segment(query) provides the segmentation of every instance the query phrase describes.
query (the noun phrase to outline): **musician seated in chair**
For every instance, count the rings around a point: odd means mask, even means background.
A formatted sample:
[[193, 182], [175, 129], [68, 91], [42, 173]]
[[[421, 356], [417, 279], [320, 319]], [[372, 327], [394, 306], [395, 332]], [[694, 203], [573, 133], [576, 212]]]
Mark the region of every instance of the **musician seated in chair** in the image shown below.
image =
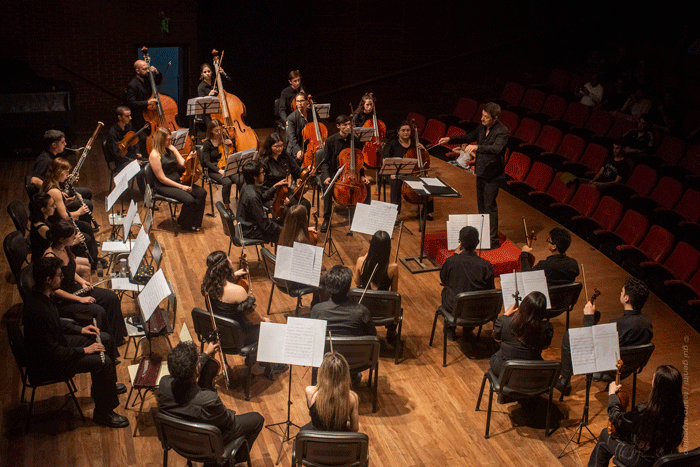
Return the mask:
[[[321, 189], [325, 191], [339, 168], [338, 161], [338, 157], [343, 150], [351, 148], [351, 119], [346, 115], [341, 115], [336, 118], [336, 126], [340, 131], [328, 137], [323, 148], [318, 151], [316, 159], [322, 161], [319, 166], [321, 174], [322, 185]], [[323, 199], [324, 206], [323, 221], [320, 232], [325, 233], [329, 227], [334, 193], [331, 189]], [[365, 184], [367, 193], [364, 202], [365, 204], [369, 204], [371, 200], [371, 192], [369, 188], [370, 180], [364, 174], [364, 167], [359, 172], [361, 181]], [[353, 136], [355, 149], [361, 150], [363, 145], [358, 138]], [[350, 167], [349, 162], [346, 171]]]
[[237, 219], [241, 226], [242, 234], [244, 238], [263, 240], [267, 243], [277, 243], [281, 230], [281, 226], [268, 217], [263, 207], [266, 202], [272, 200], [276, 192], [277, 187], [287, 183], [283, 179], [265, 191], [262, 187], [265, 179], [265, 171], [259, 158], [245, 163], [242, 170], [244, 181], [237, 208]]
[[[295, 181], [300, 181], [302, 174], [302, 170], [296, 158], [287, 153], [284, 147], [284, 142], [280, 136], [276, 133], [272, 133], [265, 139], [260, 152], [260, 160], [266, 172], [263, 184], [263, 190], [269, 189], [286, 179], [289, 175]], [[294, 190], [290, 187], [283, 207], [287, 212], [293, 205], [302, 204], [306, 209], [308, 214], [311, 210], [311, 206], [309, 201], [301, 196], [298, 198], [293, 194]], [[312, 180], [308, 180], [306, 187], [314, 186], [310, 184]], [[269, 207], [273, 206], [274, 201], [271, 202]]]
[[[376, 328], [369, 310], [364, 305], [355, 303], [349, 299], [348, 294], [352, 283], [353, 273], [350, 268], [340, 265], [334, 265], [328, 272], [325, 279], [325, 287], [331, 298], [327, 301], [319, 303], [313, 306], [310, 313], [311, 319], [322, 319], [327, 321], [327, 331], [331, 332], [333, 336], [376, 336]], [[353, 385], [357, 386], [361, 379], [361, 373], [352, 376]]]
[[532, 271], [543, 270], [547, 281], [547, 285], [553, 285], [568, 284], [574, 281], [579, 274], [579, 267], [576, 260], [567, 256], [565, 254], [571, 243], [571, 234], [565, 229], [558, 227], [551, 230], [547, 239], [548, 248], [552, 255], [534, 265], [530, 263], [529, 254], [533, 249], [526, 244], [522, 247], [521, 260], [521, 268], [523, 272]]
[[[196, 344], [190, 341], [179, 343], [168, 355], [168, 365], [169, 375], [163, 377], [160, 381], [158, 399], [159, 410], [165, 414], [188, 421], [213, 425], [219, 428], [226, 444], [241, 436], [245, 436], [250, 450], [264, 425], [264, 417], [256, 412], [238, 413], [226, 408], [215, 391], [200, 387], [198, 383], [200, 373], [205, 372], [212, 378], [216, 376], [217, 371], [208, 371], [212, 365], [218, 369], [213, 356], [219, 345], [207, 343], [203, 352], [200, 356]], [[236, 456], [235, 463], [246, 461], [241, 449]], [[209, 380], [206, 385], [211, 388]]]
[[[63, 278], [62, 261], [56, 257], [43, 257], [36, 260], [33, 264], [34, 289], [25, 302], [23, 318], [27, 356], [27, 369], [30, 381], [35, 383], [56, 379], [71, 377], [76, 374], [90, 372], [92, 384], [91, 395], [95, 403], [93, 422], [113, 428], [127, 427], [129, 423], [127, 418], [117, 414], [112, 410], [119, 405], [118, 395], [127, 392], [124, 384], [117, 383], [115, 364], [110, 355], [115, 353], [113, 340], [109, 334], [102, 332], [94, 325], [80, 326], [61, 321], [56, 304], [51, 295], [59, 288]], [[102, 344], [97, 343], [95, 337], [99, 333]]]
[[610, 435], [608, 427], [602, 430], [588, 463], [588, 467], [607, 467], [613, 455], [626, 466], [651, 467], [659, 457], [677, 452], [684, 436], [685, 407], [682, 393], [683, 379], [679, 371], [671, 365], [662, 365], [657, 368], [651, 382], [652, 387], [648, 402], [637, 406], [626, 412], [618, 395], [621, 385], [611, 382], [609, 388], [608, 413], [610, 422], [615, 428], [616, 437]]
[[[642, 345], [651, 342], [653, 335], [652, 324], [648, 317], [641, 312], [649, 294], [649, 290], [645, 283], [633, 277], [629, 277], [622, 288], [620, 295], [620, 302], [623, 306], [624, 311], [623, 315], [611, 321], [616, 323], [620, 347]], [[573, 374], [573, 367], [571, 359], [571, 350], [568, 331], [563, 335], [561, 350], [561, 362], [562, 366], [560, 379], [555, 387], [564, 395], [569, 395], [571, 391], [570, 379]], [[588, 301], [584, 308], [584, 326], [594, 326], [595, 322], [595, 305]]]
[[[65, 136], [63, 132], [56, 130], [49, 130], [44, 133], [43, 142], [43, 146], [44, 150], [38, 156], [32, 173], [31, 182], [38, 190], [42, 190], [42, 185], [46, 174], [51, 164], [59, 155], [63, 153], [66, 146]], [[83, 187], [74, 187], [75, 191], [80, 194], [91, 212], [92, 210], [92, 192], [89, 188]]]
[[[466, 226], [460, 230], [459, 237], [460, 244], [455, 251], [453, 255], [447, 258], [440, 271], [440, 279], [443, 286], [442, 295], [442, 306], [449, 312], [453, 314], [456, 296], [463, 292], [495, 289], [494, 278], [494, 271], [490, 262], [478, 256], [474, 251], [480, 242], [477, 228]], [[456, 341], [455, 333], [456, 327], [445, 326], [444, 331], [449, 341]], [[474, 328], [462, 330], [465, 335]]]
[[[134, 160], [138, 160], [140, 164], [144, 164], [146, 159], [140, 151], [139, 141], [136, 132], [143, 128], [133, 129], [131, 122], [132, 118], [130, 109], [125, 106], [118, 106], [116, 110], [118, 121], [110, 129], [106, 138], [106, 148], [108, 152], [107, 156], [110, 160], [114, 161], [116, 166], [115, 173], [119, 173], [123, 168]], [[136, 176], [136, 180], [141, 193], [145, 193], [145, 173], [142, 168]], [[124, 141], [125, 144], [134, 143], [130, 147], [126, 148], [126, 154], [122, 155], [119, 145], [129, 132], [135, 133], [131, 137], [126, 139], [132, 141]], [[143, 134], [147, 135], [146, 129]]]
[[206, 137], [203, 142], [201, 151], [203, 164], [208, 168], [208, 176], [213, 180], [222, 185], [221, 195], [224, 206], [227, 210], [230, 210], [230, 198], [232, 187], [234, 183], [239, 187], [243, 184], [243, 176], [239, 173], [232, 174], [230, 177], [225, 176], [226, 163], [223, 168], [219, 168], [219, 163], [225, 151], [224, 161], [228, 161], [228, 156], [236, 152], [235, 142], [229, 138], [224, 136], [224, 130], [222, 122], [217, 119], [212, 119], [207, 125]]

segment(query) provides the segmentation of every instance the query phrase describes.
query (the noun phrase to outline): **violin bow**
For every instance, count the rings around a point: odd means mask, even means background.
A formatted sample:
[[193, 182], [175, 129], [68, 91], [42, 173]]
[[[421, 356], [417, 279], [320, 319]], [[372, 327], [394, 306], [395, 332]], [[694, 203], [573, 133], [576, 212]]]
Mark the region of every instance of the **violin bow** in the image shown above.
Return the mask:
[[371, 283], [371, 281], [377, 269], [378, 265], [378, 264], [379, 263], [375, 264], [374, 268], [360, 298], [358, 302], [360, 305], [363, 298]]

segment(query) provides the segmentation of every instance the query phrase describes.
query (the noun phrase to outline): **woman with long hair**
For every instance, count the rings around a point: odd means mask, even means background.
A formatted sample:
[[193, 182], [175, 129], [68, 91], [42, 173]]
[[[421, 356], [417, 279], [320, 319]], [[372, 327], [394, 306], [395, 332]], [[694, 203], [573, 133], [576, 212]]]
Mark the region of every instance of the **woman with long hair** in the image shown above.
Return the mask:
[[613, 455], [628, 467], [651, 467], [658, 458], [678, 451], [684, 435], [685, 408], [682, 391], [683, 380], [679, 371], [671, 365], [662, 365], [657, 368], [652, 379], [652, 389], [647, 402], [639, 405], [628, 412], [624, 412], [617, 394], [621, 386], [611, 381], [609, 388], [608, 415], [618, 434], [617, 438], [611, 438], [606, 429], [602, 430], [588, 463], [589, 467], [606, 467]]
[[314, 228], [309, 228], [308, 221], [308, 212], [305, 206], [298, 204], [289, 209], [287, 214], [279, 237], [278, 246], [282, 246], [293, 247], [294, 242], [309, 244], [315, 244], [310, 237], [310, 232], [316, 233]]
[[58, 157], [51, 162], [45, 176], [42, 187], [42, 191], [48, 194], [53, 200], [55, 205], [54, 212], [47, 219], [51, 225], [62, 219], [72, 220], [82, 233], [87, 248], [76, 248], [80, 255], [91, 258], [91, 267], [95, 267], [99, 260], [103, 267], [107, 265], [107, 261], [98, 257], [98, 250], [96, 242], [92, 235], [93, 231], [91, 226], [90, 211], [86, 204], [82, 203], [80, 194], [76, 192], [73, 197], [68, 197], [64, 191], [64, 184], [70, 173], [71, 166], [65, 159]]
[[524, 297], [517, 309], [513, 303], [506, 311], [504, 315], [498, 317], [494, 323], [493, 338], [501, 343], [499, 351], [493, 355], [490, 361], [491, 368], [495, 374], [499, 375], [504, 363], [509, 360], [519, 359], [524, 360], [542, 360], [541, 353], [544, 348], [550, 345], [553, 334], [553, 328], [550, 322], [545, 321], [547, 301], [545, 295], [540, 292], [535, 291]]
[[353, 120], [353, 125], [356, 127], [362, 127], [366, 121], [373, 119], [375, 103], [374, 101], [374, 97], [372, 93], [365, 93], [362, 97], [358, 105], [355, 109], [352, 116]]
[[[92, 324], [93, 317], [97, 322], [97, 327], [111, 335], [116, 345], [120, 345], [126, 335], [126, 329], [118, 296], [113, 291], [102, 288], [93, 288], [90, 282], [82, 278], [76, 271], [77, 267], [75, 257], [69, 247], [74, 243], [77, 232], [69, 220], [62, 220], [50, 226], [51, 246], [45, 251], [43, 256], [53, 256], [61, 259], [62, 263], [61, 269], [63, 274], [60, 287], [54, 293], [60, 316], [73, 319], [83, 325]], [[76, 296], [75, 292], [84, 288], [89, 289], [84, 293]], [[116, 358], [118, 354], [110, 356]]]
[[[271, 133], [265, 140], [260, 151], [260, 160], [265, 170], [266, 174], [262, 189], [269, 189], [281, 182], [291, 175], [293, 181], [298, 180], [301, 176], [301, 169], [297, 160], [289, 155], [285, 149], [283, 139], [276, 133]], [[293, 196], [290, 189], [289, 193], [285, 201], [286, 209], [297, 204], [303, 204], [309, 212], [310, 210], [310, 202], [302, 197], [300, 200]]]
[[330, 352], [325, 354], [318, 372], [317, 382], [316, 386], [309, 386], [305, 388], [307, 404], [312, 421], [303, 428], [327, 431], [350, 431], [357, 432], [359, 428], [359, 400], [357, 394], [350, 389], [350, 376], [349, 365], [343, 356], [335, 352]]
[[[225, 252], [219, 250], [209, 254], [206, 261], [207, 269], [201, 287], [201, 295], [208, 296], [214, 314], [235, 320], [241, 325], [244, 335], [244, 344], [249, 345], [258, 342], [260, 322], [270, 320], [262, 317], [255, 311], [255, 298], [251, 295], [241, 286], [236, 283], [238, 279], [246, 274], [244, 269], [235, 270], [230, 260]], [[253, 373], [259, 374], [264, 371], [263, 367], [257, 363], [253, 367]]]
[[239, 187], [244, 182], [241, 174], [234, 174], [231, 178], [225, 176], [225, 167], [219, 170], [218, 163], [222, 156], [223, 150], [226, 147], [228, 151], [225, 157], [226, 159], [231, 152], [236, 152], [235, 142], [224, 136], [224, 132], [223, 123], [217, 119], [212, 119], [207, 126], [206, 136], [201, 148], [203, 164], [208, 168], [208, 173], [209, 177], [222, 185], [222, 200], [225, 208], [230, 210], [230, 196], [233, 182]]
[[[155, 131], [153, 138], [153, 148], [149, 156], [149, 162], [155, 178], [155, 191], [162, 195], [175, 199], [183, 203], [180, 212], [177, 222], [184, 230], [199, 231], [201, 226], [205, 208], [206, 190], [195, 184], [191, 186], [180, 183], [180, 178], [185, 169], [185, 159], [171, 143], [172, 139], [170, 130], [162, 126]], [[196, 156], [194, 150], [191, 155]]]

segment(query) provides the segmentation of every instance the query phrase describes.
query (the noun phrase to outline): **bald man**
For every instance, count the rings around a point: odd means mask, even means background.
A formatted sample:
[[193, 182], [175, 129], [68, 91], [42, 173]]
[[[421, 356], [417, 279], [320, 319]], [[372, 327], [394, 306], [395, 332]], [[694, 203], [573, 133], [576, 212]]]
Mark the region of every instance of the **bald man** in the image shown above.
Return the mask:
[[[149, 71], [149, 66], [145, 60], [137, 60], [134, 65], [136, 75], [128, 84], [125, 91], [125, 105], [131, 110], [132, 122], [132, 126], [137, 129], [141, 128], [146, 124], [142, 113], [147, 109], [149, 105], [156, 103], [156, 98], [151, 98], [152, 92], [148, 76]], [[141, 154], [147, 155], [146, 141], [147, 133], [141, 137], [139, 142]], [[153, 65], [150, 69], [154, 74], [155, 82], [157, 86], [162, 80], [162, 76]]]

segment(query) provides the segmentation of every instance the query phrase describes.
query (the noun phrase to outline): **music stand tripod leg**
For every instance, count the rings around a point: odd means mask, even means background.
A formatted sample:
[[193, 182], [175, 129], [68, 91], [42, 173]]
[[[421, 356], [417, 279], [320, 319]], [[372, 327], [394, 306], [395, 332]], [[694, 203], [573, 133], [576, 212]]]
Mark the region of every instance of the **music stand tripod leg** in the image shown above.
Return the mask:
[[571, 437], [567, 442], [562, 450], [558, 456], [558, 459], [562, 457], [565, 451], [568, 446], [578, 434], [578, 438], [575, 444], [580, 444], [581, 435], [583, 431], [584, 427], [597, 443], [597, 438], [591, 431], [588, 427], [589, 404], [590, 400], [590, 389], [592, 381], [592, 374], [586, 374], [586, 394], [584, 407], [581, 420]]
[[[293, 426], [300, 430], [301, 427], [291, 421], [291, 407], [292, 403], [291, 398], [291, 394], [292, 374], [293, 366], [290, 364], [289, 371], [288, 400], [287, 421], [267, 425], [264, 427], [276, 433], [275, 427], [280, 427], [282, 435], [277, 459], [275, 465], [278, 465], [281, 458], [281, 454], [285, 443], [294, 439], [297, 436], [290, 436], [290, 428]], [[284, 429], [281, 428], [284, 424]]]

